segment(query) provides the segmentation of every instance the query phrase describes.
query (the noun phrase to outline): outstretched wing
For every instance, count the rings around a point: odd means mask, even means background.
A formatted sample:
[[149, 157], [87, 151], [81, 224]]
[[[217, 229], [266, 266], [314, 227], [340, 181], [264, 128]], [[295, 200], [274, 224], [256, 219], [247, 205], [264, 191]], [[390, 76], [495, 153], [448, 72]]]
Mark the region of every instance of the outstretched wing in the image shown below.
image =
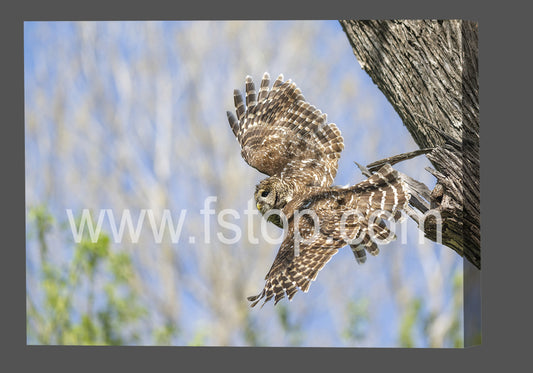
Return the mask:
[[[398, 172], [387, 164], [366, 180], [349, 188], [330, 188], [326, 190], [292, 202], [290, 204], [298, 204], [295, 214], [289, 218], [288, 232], [265, 279], [265, 286], [259, 294], [248, 298], [254, 307], [262, 298], [266, 302], [273, 298], [276, 303], [286, 296], [291, 300], [298, 289], [307, 292], [311, 283], [323, 267], [340, 248], [348, 244], [352, 247], [357, 261], [362, 264], [366, 259], [365, 251], [376, 256], [379, 251], [376, 241], [382, 240], [387, 242], [395, 238], [383, 220], [398, 220], [401, 216], [401, 212], [407, 205], [409, 196], [407, 188]], [[295, 227], [295, 215], [304, 208], [316, 213], [319, 229], [313, 240], [309, 239], [314, 234], [314, 224], [311, 215], [301, 215], [298, 222], [298, 227]], [[300, 233], [299, 238], [295, 236], [296, 228]], [[290, 205], [287, 210], [295, 207]]]
[[246, 298], [252, 302], [250, 307], [254, 307], [260, 300], [264, 298], [263, 304], [274, 298], [275, 305], [286, 296], [291, 300], [299, 289], [304, 292], [308, 291], [311, 281], [315, 280], [318, 273], [331, 258], [345, 243], [338, 240], [334, 243], [326, 243], [326, 238], [321, 235], [316, 240], [311, 243], [307, 243], [299, 242], [298, 255], [295, 255], [295, 246], [296, 242], [293, 234], [289, 234], [282, 243], [272, 267], [265, 278], [265, 284], [263, 290], [257, 295]]
[[300, 89], [290, 80], [283, 82], [283, 75], [279, 76], [269, 90], [270, 76], [265, 72], [258, 94], [250, 76], [246, 77], [246, 105], [240, 92], [235, 89], [234, 96], [237, 118], [232, 112], [227, 112], [229, 123], [241, 147], [241, 155], [248, 164], [261, 172], [270, 176], [275, 175], [294, 180], [299, 184], [308, 185], [331, 186], [336, 175], [340, 153], [344, 149], [343, 139], [335, 123], [327, 123], [327, 116], [306, 101]]

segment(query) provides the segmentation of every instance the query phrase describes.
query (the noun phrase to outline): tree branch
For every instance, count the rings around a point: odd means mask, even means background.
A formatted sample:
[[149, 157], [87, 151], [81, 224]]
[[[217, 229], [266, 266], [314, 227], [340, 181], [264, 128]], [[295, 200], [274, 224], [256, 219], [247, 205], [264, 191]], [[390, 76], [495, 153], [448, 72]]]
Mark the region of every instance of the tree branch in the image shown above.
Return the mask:
[[[427, 170], [437, 178], [437, 184], [429, 196], [430, 210], [424, 211], [426, 207], [419, 192], [411, 202], [411, 207], [423, 214], [429, 212], [439, 213], [442, 218], [442, 243], [451, 248], [480, 269], [481, 265], [480, 255], [479, 134], [478, 70], [477, 23], [459, 20], [441, 21], [340, 21], [340, 22], [349, 39], [355, 55], [361, 66], [370, 76], [398, 113], [414, 140], [422, 150], [433, 149], [426, 155], [435, 169]], [[428, 219], [423, 229], [427, 238], [436, 240], [436, 219]], [[410, 185], [423, 191], [415, 180], [410, 179]], [[368, 166], [370, 172], [379, 161]]]

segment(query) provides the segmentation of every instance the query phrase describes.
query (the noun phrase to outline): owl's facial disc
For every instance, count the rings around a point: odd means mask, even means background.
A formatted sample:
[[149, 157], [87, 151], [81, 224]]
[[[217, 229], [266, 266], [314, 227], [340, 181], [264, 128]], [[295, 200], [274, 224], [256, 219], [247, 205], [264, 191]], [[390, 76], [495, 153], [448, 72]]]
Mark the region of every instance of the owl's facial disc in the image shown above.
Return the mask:
[[275, 193], [270, 191], [269, 189], [263, 188], [258, 188], [258, 189], [255, 194], [256, 204], [257, 209], [263, 214], [272, 208], [272, 201], [275, 196]]

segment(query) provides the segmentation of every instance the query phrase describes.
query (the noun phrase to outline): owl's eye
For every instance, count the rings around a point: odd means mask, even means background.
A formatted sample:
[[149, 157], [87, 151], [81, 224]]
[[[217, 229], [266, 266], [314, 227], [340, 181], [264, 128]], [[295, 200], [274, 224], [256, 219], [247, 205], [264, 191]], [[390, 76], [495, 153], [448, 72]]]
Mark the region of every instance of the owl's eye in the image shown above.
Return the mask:
[[261, 193], [261, 197], [267, 197], [269, 193], [268, 191], [264, 191]]

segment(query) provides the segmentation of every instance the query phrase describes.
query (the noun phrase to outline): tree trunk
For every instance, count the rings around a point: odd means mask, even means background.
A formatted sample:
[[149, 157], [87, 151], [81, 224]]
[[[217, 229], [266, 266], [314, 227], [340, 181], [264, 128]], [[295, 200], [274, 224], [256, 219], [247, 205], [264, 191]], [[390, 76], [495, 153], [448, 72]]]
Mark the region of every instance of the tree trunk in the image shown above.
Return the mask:
[[[442, 243], [456, 251], [480, 270], [480, 250], [479, 117], [478, 84], [478, 30], [477, 23], [459, 20], [441, 21], [347, 21], [340, 22], [350, 41], [357, 60], [394, 107], [413, 138], [420, 148], [435, 148], [426, 155], [435, 169], [426, 169], [437, 178], [437, 185], [430, 194], [419, 192], [411, 205], [419, 215], [438, 212], [442, 218]], [[436, 241], [436, 218], [428, 218], [424, 225], [419, 225], [429, 239]], [[429, 200], [429, 204], [420, 203], [422, 196]]]

